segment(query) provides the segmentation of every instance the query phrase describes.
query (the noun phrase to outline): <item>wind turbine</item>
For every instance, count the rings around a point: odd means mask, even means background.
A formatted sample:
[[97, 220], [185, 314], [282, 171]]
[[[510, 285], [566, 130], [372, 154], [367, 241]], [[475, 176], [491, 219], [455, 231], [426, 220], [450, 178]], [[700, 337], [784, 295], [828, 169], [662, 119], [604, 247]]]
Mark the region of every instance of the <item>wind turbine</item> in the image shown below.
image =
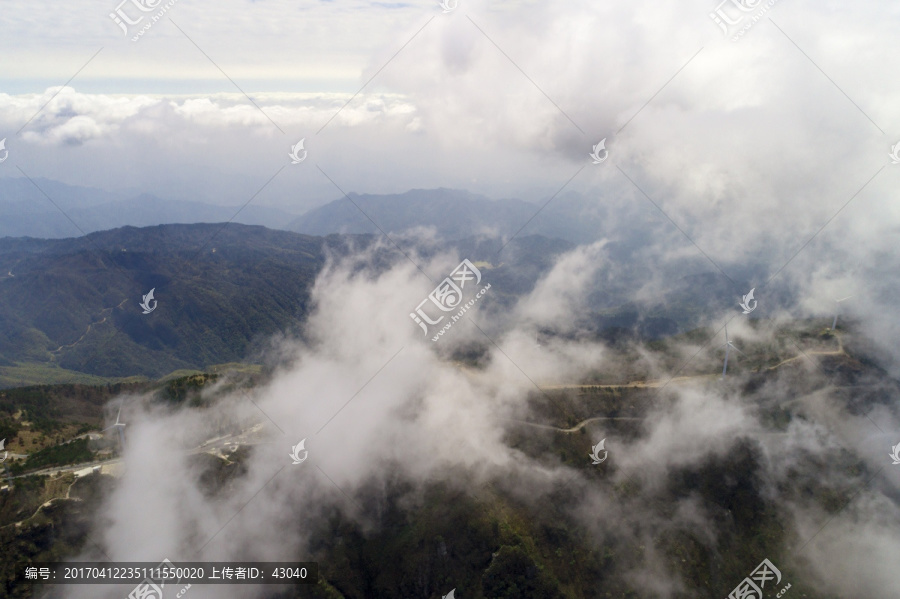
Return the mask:
[[727, 324], [725, 327], [725, 337], [726, 341], [721, 347], [725, 347], [725, 357], [722, 375], [723, 379], [726, 374], [730, 350], [733, 349], [739, 353], [744, 354], [729, 340], [727, 330]]
[[840, 305], [844, 300], [850, 299], [855, 296], [849, 296], [842, 299], [836, 300], [835, 301], [836, 306], [835, 313], [831, 330], [835, 330], [838, 317], [840, 309]]
[[125, 423], [120, 422], [121, 404], [117, 413], [116, 422], [112, 426], [102, 430], [101, 433], [114, 428], [117, 429], [120, 446], [120, 452], [124, 451], [124, 431]]
[[[7, 480], [7, 491], [10, 492], [13, 490], [13, 484], [11, 476], [9, 467], [6, 463], [8, 456], [8, 451], [4, 451], [4, 459], [3, 457], [4, 468]], [[0, 440], [0, 451], [5, 447], [5, 438], [2, 440]]]

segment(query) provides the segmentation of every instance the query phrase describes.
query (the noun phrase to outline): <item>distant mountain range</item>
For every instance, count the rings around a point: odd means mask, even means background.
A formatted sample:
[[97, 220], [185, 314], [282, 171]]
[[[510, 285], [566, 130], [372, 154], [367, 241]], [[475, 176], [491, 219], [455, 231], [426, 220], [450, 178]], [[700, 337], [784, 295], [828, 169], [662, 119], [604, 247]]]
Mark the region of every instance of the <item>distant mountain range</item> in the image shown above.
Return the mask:
[[[328, 254], [357, 251], [381, 238], [382, 233], [424, 258], [445, 250], [490, 265], [491, 303], [502, 311], [512, 307], [553, 265], [558, 256], [584, 243], [606, 238], [605, 252], [611, 264], [587, 292], [589, 308], [571, 316], [582, 334], [613, 339], [636, 335], [652, 338], [673, 334], [694, 326], [712, 310], [736, 306], [737, 289], [698, 255], [659, 262], [653, 248], [666, 234], [682, 245], [681, 233], [648, 220], [644, 205], [609, 208], [607, 203], [570, 193], [538, 205], [514, 199], [494, 200], [457, 189], [414, 190], [398, 195], [348, 195], [297, 217], [271, 208], [214, 206], [201, 203], [163, 200], [145, 195], [130, 199], [112, 193], [50, 181], [0, 178], [0, 387], [13, 381], [48, 382], [45, 367], [102, 377], [161, 376], [180, 370], [245, 360], [260, 342], [305, 320], [310, 289]], [[152, 288], [166, 309], [144, 316], [136, 303]], [[632, 300], [648, 280], [656, 280], [656, 295], [635, 304]], [[749, 267], [731, 266], [728, 271], [749, 281]], [[388, 242], [385, 248], [385, 266], [400, 256]], [[422, 237], [401, 234], [421, 230]]]
[[245, 206], [221, 206], [201, 202], [163, 199], [147, 194], [138, 195], [70, 185], [47, 179], [0, 178], [0, 237], [65, 238], [127, 226], [141, 227], [165, 224], [186, 224], [230, 221], [311, 235], [400, 233], [419, 228], [432, 229], [444, 240], [455, 240], [482, 235], [507, 238], [517, 234], [553, 237], [577, 244], [595, 241], [623, 224], [609, 222], [608, 211], [601, 202], [575, 194], [562, 195], [547, 202], [535, 204], [516, 199], [495, 200], [465, 191], [452, 189], [412, 190], [401, 194], [373, 195], [354, 194], [329, 202], [300, 216], [276, 208], [249, 204]]
[[599, 203], [575, 194], [571, 194], [536, 204], [516, 199], [495, 200], [465, 191], [441, 188], [428, 190], [416, 189], [401, 194], [381, 195], [362, 195], [353, 193], [308, 212], [291, 222], [286, 228], [297, 232], [312, 235], [324, 235], [334, 233], [352, 233], [359, 234], [398, 233], [419, 228], [432, 229], [442, 238], [454, 240], [475, 236], [510, 237], [518, 233], [558, 238], [574, 243], [588, 243], [601, 238], [610, 228], [607, 222], [607, 210]]
[[278, 209], [250, 204], [242, 208], [238, 206], [220, 206], [198, 202], [162, 199], [148, 194], [133, 196], [88, 187], [72, 186], [48, 179], [0, 178], [0, 238], [8, 236], [24, 236], [52, 239], [77, 237], [87, 233], [127, 226], [139, 227], [173, 223], [226, 222], [232, 219], [237, 223], [283, 229], [297, 216]]

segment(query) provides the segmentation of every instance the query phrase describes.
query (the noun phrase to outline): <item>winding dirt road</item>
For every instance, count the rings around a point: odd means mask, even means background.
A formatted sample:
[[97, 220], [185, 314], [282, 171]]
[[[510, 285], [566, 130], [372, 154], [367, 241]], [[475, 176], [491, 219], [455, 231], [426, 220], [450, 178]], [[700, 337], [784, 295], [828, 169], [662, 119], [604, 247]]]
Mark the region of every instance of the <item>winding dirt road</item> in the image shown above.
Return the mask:
[[569, 385], [551, 385], [539, 386], [543, 390], [579, 389], [602, 388], [607, 388], [611, 389], [620, 388], [656, 388], [667, 384], [683, 382], [689, 380], [708, 378], [715, 378], [721, 375], [696, 375], [688, 376], [676, 377], [666, 381], [635, 381], [627, 383], [611, 384], [591, 384]]
[[565, 433], [573, 433], [578, 431], [591, 422], [607, 420], [627, 420], [636, 421], [643, 420], [643, 418], [635, 417], [592, 417], [582, 421], [573, 427], [571, 428], [565, 429], [543, 424], [536, 423], [520, 420], [511, 420], [511, 422], [515, 422], [536, 428], [540, 428]]
[[[722, 376], [717, 374], [701, 375], [675, 377], [665, 382], [661, 381], [635, 381], [621, 384], [549, 385], [539, 387], [543, 390], [578, 389], [605, 388], [611, 389], [622, 388], [656, 388], [673, 383], [699, 379], [714, 379]], [[606, 420], [643, 420], [643, 418], [631, 417], [590, 417], [569, 428], [565, 428], [519, 420], [512, 421], [529, 426], [568, 434], [579, 431], [586, 425], [592, 422]], [[766, 370], [770, 371], [802, 358], [814, 355], [846, 355], [840, 336], [838, 336], [838, 349], [833, 351], [806, 351], [796, 356], [782, 361]]]
[[[59, 346], [56, 350], [52, 350], [50, 353], [55, 355], [64, 349], [73, 347], [82, 341], [91, 330], [94, 325], [98, 325], [104, 323], [108, 318], [108, 314], [100, 320], [89, 324], [84, 334], [72, 344], [63, 345]], [[120, 307], [129, 300], [126, 298], [116, 306], [108, 308], [102, 310], [101, 313], [110, 312], [115, 309]]]

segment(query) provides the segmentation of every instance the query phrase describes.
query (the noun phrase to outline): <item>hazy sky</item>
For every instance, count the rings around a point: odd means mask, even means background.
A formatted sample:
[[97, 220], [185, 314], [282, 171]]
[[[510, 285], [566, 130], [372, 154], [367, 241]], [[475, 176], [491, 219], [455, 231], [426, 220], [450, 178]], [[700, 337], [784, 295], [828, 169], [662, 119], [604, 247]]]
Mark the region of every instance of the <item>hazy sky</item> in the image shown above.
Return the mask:
[[[548, 198], [584, 167], [567, 188], [599, 194], [637, 193], [618, 166], [661, 203], [692, 204], [687, 220], [770, 211], [788, 202], [815, 202], [825, 219], [885, 163], [891, 146], [900, 140], [898, 58], [895, 48], [900, 9], [892, 2], [831, 3], [779, 0], [753, 24], [764, 3], [745, 13], [729, 1], [719, 8], [728, 19], [752, 26], [736, 43], [711, 19], [715, 1], [602, 3], [582, 1], [463, 1], [445, 14], [436, 0], [402, 3], [220, 0], [214, 4], [170, 0], [142, 13], [139, 0], [79, 1], [42, 8], [21, 0], [7, 0], [0, 25], [0, 131], [13, 158], [1, 165], [0, 176], [43, 176], [73, 183], [230, 203], [249, 200], [282, 166], [286, 167], [253, 202], [277, 205], [299, 212], [347, 192], [399, 192], [418, 187], [457, 187], [501, 197]], [[611, 155], [603, 165], [592, 165], [587, 153], [603, 137]], [[309, 160], [292, 166], [287, 151], [304, 138]], [[126, 35], [109, 15], [117, 9], [135, 24]], [[135, 42], [130, 39], [161, 10], [166, 12]], [[363, 92], [339, 110], [368, 81]]]

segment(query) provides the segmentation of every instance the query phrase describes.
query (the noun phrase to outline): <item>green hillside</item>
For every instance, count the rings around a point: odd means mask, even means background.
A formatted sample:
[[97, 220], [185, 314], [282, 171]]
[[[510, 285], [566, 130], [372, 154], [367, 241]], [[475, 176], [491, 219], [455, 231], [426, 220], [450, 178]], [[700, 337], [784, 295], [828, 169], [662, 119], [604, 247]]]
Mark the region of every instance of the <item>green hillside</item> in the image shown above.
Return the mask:
[[[289, 327], [305, 315], [311, 283], [324, 262], [323, 239], [243, 225], [199, 224], [117, 229], [69, 240], [15, 243], [7, 239], [0, 246], [0, 270], [12, 273], [0, 282], [0, 385], [45, 382], [100, 382], [83, 376], [114, 377], [145, 376], [153, 379], [179, 369], [200, 370], [211, 364], [240, 361], [253, 351], [254, 343]], [[139, 304], [152, 287], [158, 308], [145, 315]]]

